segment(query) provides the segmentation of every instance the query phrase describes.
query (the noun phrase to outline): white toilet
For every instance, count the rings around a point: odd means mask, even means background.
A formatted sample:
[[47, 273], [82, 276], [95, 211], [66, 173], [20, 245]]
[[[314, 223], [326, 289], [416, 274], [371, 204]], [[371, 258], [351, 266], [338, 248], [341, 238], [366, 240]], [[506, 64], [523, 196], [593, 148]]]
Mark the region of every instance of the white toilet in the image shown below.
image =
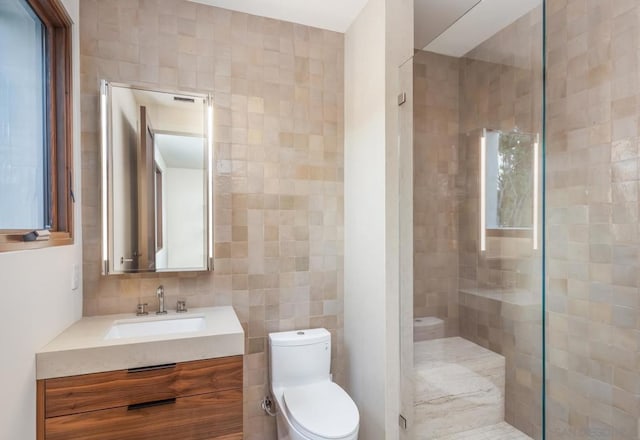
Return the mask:
[[279, 440], [356, 440], [358, 436], [359, 414], [355, 403], [343, 389], [332, 381], [330, 372], [331, 350], [331, 334], [325, 329], [312, 329], [308, 330], [274, 333], [269, 334], [271, 390], [277, 404], [277, 431]]

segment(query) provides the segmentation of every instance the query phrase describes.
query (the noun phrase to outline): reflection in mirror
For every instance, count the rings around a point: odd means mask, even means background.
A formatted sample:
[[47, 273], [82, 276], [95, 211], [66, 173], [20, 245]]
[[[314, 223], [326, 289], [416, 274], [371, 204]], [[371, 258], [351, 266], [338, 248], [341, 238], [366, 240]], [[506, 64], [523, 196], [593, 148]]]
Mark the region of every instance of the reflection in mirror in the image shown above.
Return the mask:
[[104, 273], [119, 273], [203, 270], [209, 269], [211, 197], [210, 177], [211, 147], [208, 96], [189, 93], [170, 93], [138, 89], [104, 82], [101, 100], [103, 137], [103, 247]]
[[158, 270], [197, 267], [204, 261], [205, 250], [203, 246], [205, 242], [205, 214], [204, 205], [205, 195], [204, 140], [201, 136], [195, 135], [157, 133], [155, 145], [157, 222], [156, 231], [156, 265]]

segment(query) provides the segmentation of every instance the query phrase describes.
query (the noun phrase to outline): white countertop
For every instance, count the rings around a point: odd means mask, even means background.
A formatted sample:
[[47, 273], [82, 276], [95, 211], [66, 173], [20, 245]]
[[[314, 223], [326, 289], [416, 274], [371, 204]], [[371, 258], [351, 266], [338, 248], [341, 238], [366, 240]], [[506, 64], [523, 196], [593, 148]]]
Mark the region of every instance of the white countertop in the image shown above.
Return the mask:
[[[239, 355], [244, 355], [244, 331], [232, 307], [211, 307], [207, 308], [191, 309], [185, 313], [177, 314], [173, 312], [158, 317], [151, 313], [146, 317], [137, 317], [133, 314], [125, 314], [85, 317], [70, 326], [36, 354], [36, 379], [44, 379], [165, 364]], [[118, 339], [104, 339], [114, 321], [135, 319], [150, 320], [177, 317], [183, 318], [201, 316], [205, 318], [205, 324], [203, 329], [191, 332]]]

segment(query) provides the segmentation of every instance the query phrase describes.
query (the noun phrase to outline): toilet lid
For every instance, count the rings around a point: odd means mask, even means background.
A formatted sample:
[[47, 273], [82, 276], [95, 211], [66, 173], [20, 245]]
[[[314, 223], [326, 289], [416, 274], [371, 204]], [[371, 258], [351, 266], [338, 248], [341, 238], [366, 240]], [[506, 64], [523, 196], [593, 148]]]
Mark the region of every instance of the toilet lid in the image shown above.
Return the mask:
[[337, 439], [349, 436], [357, 430], [359, 422], [359, 415], [357, 407], [348, 394], [338, 385], [329, 381], [309, 385], [287, 388], [284, 392], [284, 401], [293, 422], [297, 428], [323, 438], [332, 439]]

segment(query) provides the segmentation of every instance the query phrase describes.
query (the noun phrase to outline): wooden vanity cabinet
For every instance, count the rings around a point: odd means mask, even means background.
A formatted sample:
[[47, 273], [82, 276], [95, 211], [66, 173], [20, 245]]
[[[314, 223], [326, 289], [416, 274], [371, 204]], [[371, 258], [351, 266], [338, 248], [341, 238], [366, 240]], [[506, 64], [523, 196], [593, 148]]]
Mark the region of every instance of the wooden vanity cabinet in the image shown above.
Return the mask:
[[212, 439], [231, 440], [241, 440], [243, 436], [243, 356], [230, 357], [75, 376], [41, 380], [37, 383], [38, 401], [38, 440], [208, 440]]

